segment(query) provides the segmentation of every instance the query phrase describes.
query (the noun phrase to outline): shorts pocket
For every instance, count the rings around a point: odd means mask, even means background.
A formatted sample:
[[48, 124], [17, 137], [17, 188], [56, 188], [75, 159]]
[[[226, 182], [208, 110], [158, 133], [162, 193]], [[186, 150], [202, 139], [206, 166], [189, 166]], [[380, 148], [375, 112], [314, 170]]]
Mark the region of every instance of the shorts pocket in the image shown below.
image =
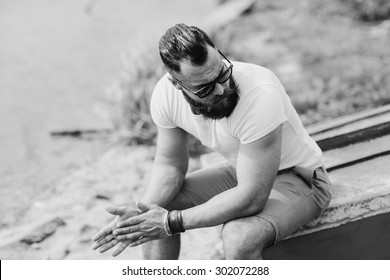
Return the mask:
[[312, 187], [314, 191], [315, 192], [314, 197], [316, 203], [320, 208], [324, 210], [329, 204], [331, 200], [332, 196], [332, 194], [331, 183], [326, 171], [322, 168], [317, 168], [314, 173], [313, 176], [313, 180]]

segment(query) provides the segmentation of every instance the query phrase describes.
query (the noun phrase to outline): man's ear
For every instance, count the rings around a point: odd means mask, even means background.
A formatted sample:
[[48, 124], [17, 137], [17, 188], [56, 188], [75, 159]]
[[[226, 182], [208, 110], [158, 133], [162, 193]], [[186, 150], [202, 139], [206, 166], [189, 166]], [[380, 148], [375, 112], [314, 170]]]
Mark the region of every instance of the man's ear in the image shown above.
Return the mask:
[[170, 76], [168, 76], [169, 81], [171, 82], [176, 89], [181, 90], [182, 90], [182, 87], [175, 81], [177, 80], [175, 80]]

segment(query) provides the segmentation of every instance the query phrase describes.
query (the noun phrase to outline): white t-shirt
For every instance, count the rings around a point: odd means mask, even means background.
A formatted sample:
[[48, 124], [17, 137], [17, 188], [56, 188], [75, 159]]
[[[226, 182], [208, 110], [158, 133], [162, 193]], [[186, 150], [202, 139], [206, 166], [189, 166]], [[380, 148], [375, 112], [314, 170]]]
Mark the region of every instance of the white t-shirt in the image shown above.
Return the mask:
[[161, 78], [155, 87], [151, 100], [151, 115], [156, 125], [162, 128], [172, 128], [179, 127], [198, 138], [202, 144], [219, 153], [235, 167], [240, 143], [247, 144], [262, 138], [283, 123], [283, 131], [280, 169], [296, 166], [314, 168], [324, 165], [321, 158], [322, 152], [318, 146], [305, 130], [290, 100], [278, 78], [269, 70], [263, 67], [252, 64], [238, 62], [234, 62], [233, 75], [239, 86], [240, 99], [235, 109], [229, 117], [217, 120], [207, 119], [200, 115], [194, 114], [181, 91], [176, 89], [167, 78], [167, 74]]

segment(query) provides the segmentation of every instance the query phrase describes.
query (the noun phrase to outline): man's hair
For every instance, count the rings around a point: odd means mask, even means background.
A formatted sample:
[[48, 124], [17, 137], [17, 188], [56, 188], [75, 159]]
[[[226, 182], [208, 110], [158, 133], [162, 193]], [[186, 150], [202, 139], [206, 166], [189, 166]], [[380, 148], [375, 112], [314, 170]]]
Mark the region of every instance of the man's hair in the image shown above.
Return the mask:
[[168, 69], [180, 73], [180, 62], [183, 60], [187, 60], [196, 65], [202, 65], [206, 60], [208, 55], [207, 46], [215, 47], [215, 45], [206, 33], [200, 29], [194, 26], [189, 26], [181, 23], [169, 28], [159, 41], [159, 48], [160, 56], [164, 64]]

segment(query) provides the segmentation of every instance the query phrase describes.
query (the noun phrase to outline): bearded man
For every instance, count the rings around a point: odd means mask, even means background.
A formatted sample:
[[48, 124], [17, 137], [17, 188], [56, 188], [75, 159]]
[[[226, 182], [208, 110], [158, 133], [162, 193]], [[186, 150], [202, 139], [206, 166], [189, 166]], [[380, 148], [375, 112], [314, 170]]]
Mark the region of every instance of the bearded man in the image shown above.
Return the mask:
[[[214, 44], [205, 32], [196, 27], [178, 24], [168, 29], [159, 42], [160, 56], [168, 71], [156, 85], [151, 100], [151, 115], [158, 128], [157, 150], [150, 178], [144, 195], [137, 204], [122, 208], [112, 208], [108, 211], [118, 217], [93, 237], [93, 248], [103, 252], [117, 246], [113, 256], [119, 255], [126, 247], [142, 245], [145, 259], [178, 259], [180, 251], [180, 237], [185, 231], [197, 228], [221, 225], [225, 259], [261, 259], [263, 250], [269, 246], [281, 240], [321, 213], [329, 204], [331, 197], [330, 183], [321, 157], [323, 152], [305, 130], [300, 119], [279, 79], [270, 70], [257, 65], [229, 60]], [[188, 173], [189, 150], [188, 137], [191, 133], [206, 146], [222, 155], [228, 162]]]

